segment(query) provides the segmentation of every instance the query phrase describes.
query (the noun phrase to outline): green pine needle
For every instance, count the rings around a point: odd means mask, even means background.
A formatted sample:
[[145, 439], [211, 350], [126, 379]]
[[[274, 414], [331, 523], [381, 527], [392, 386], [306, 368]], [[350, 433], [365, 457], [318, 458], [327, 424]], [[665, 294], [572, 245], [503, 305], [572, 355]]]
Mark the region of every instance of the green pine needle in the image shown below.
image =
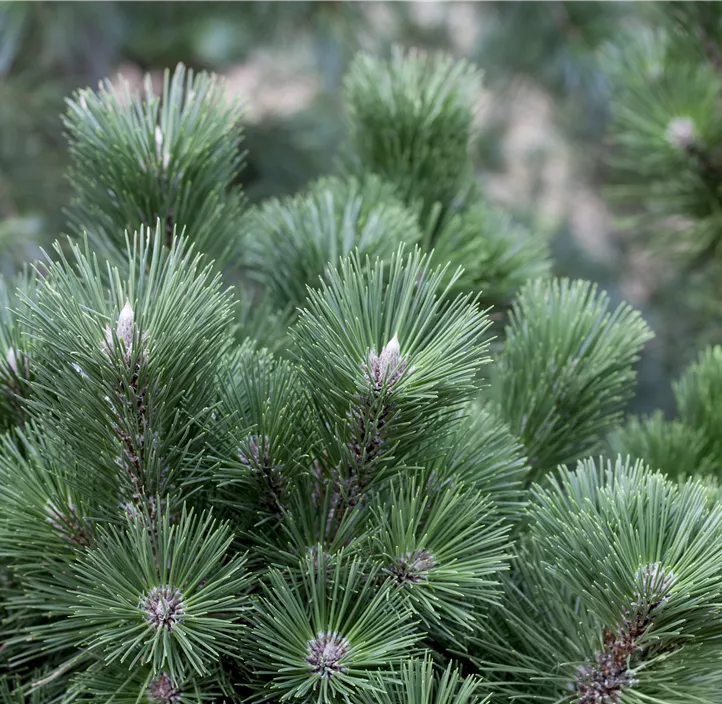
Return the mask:
[[246, 260], [248, 267], [278, 308], [294, 310], [306, 301], [308, 287], [317, 287], [328, 266], [334, 267], [356, 249], [364, 256], [390, 258], [401, 243], [415, 244], [421, 237], [415, 217], [397, 197], [393, 188], [376, 177], [370, 176], [361, 181], [354, 178], [346, 180], [330, 177], [315, 182], [301, 195], [266, 202], [245, 218], [246, 244]]
[[436, 669], [430, 658], [426, 657], [422, 660], [409, 660], [403, 663], [390, 681], [385, 681], [379, 676], [379, 685], [385, 687], [385, 692], [375, 692], [371, 695], [363, 695], [360, 700], [364, 704], [482, 704], [487, 701], [479, 692], [479, 681], [475, 676], [462, 677], [459, 671], [450, 664], [445, 670]]
[[387, 62], [365, 54], [358, 55], [348, 72], [345, 82], [344, 98], [349, 120], [349, 151], [354, 168], [363, 173], [375, 173], [395, 185], [406, 203], [420, 206], [422, 228], [435, 203], [447, 210], [452, 207], [459, 196], [464, 196], [473, 182], [469, 147], [473, 126], [473, 110], [480, 88], [480, 75], [473, 66], [444, 55], [396, 51]]
[[97, 249], [122, 263], [125, 251], [124, 233], [154, 226], [159, 219], [164, 230], [163, 244], [171, 245], [176, 227], [200, 250], [220, 258], [236, 247], [242, 201], [240, 190], [233, 184], [241, 168], [239, 109], [227, 96], [217, 77], [203, 73], [196, 75], [180, 64], [173, 73], [166, 71], [161, 96], [154, 93], [150, 76], [146, 76], [142, 95], [133, 93], [125, 80], [116, 88], [107, 80], [96, 93], [88, 89], [80, 91], [69, 101], [64, 123], [69, 135], [72, 164], [69, 175], [76, 195], [69, 212], [74, 231], [80, 234], [86, 232]]
[[638, 313], [623, 303], [611, 312], [608, 296], [589, 282], [564, 280], [534, 281], [525, 286], [514, 303], [506, 333], [506, 342], [492, 380], [492, 394], [502, 417], [522, 439], [535, 478], [561, 464], [571, 463], [597, 450], [606, 432], [617, 424], [633, 390], [634, 368], [642, 346], [653, 335]]
[[263, 594], [251, 616], [252, 634], [248, 641], [249, 661], [260, 679], [268, 683], [258, 701], [276, 698], [281, 701], [296, 699], [319, 704], [330, 704], [341, 701], [351, 704], [362, 694], [381, 690], [374, 675], [392, 668], [414, 653], [413, 645], [418, 639], [410, 612], [388, 582], [378, 583], [378, 568], [340, 554], [328, 558], [320, 547], [304, 560], [300, 572], [270, 570]]
[[81, 642], [93, 653], [97, 653], [106, 664], [117, 663], [131, 670], [138, 665], [149, 665], [153, 673], [166, 672], [174, 682], [181, 682], [184, 673], [206, 674], [221, 654], [237, 652], [240, 627], [239, 619], [248, 606], [247, 597], [248, 579], [243, 570], [244, 557], [227, 555], [232, 538], [228, 524], [218, 525], [209, 514], [197, 516], [185, 511], [173, 524], [166, 513], [151, 531], [146, 521], [129, 519], [125, 528], [107, 527], [95, 547], [87, 551], [67, 577], [69, 593], [57, 608], [69, 618], [37, 629], [37, 636], [54, 648], [66, 643]]

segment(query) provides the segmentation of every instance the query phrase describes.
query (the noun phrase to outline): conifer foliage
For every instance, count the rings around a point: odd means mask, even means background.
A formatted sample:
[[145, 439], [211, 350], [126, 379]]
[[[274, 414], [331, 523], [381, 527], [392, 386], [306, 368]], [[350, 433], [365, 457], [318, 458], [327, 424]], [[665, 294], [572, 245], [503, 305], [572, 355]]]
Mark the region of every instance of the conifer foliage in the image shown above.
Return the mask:
[[720, 150], [722, 131], [717, 117], [717, 107], [722, 91], [722, 55], [720, 48], [722, 17], [718, 3], [671, 2], [654, 9], [653, 25], [623, 36], [607, 50], [607, 66], [613, 87], [611, 136], [618, 149], [614, 158], [618, 183], [613, 190], [619, 200], [643, 211], [634, 224], [650, 230], [672, 251], [700, 268], [719, 263], [722, 232], [720, 217]]
[[242, 165], [242, 153], [238, 147], [239, 111], [226, 94], [216, 77], [187, 71], [181, 66], [171, 75], [166, 71], [161, 95], [154, 94], [149, 76], [146, 80], [142, 94], [134, 93], [124, 80], [117, 90], [108, 80], [97, 92], [82, 89], [69, 101], [64, 123], [68, 133], [73, 164], [69, 175], [76, 194], [69, 213], [72, 230], [79, 234], [86, 232], [96, 248], [106, 254], [125, 255], [125, 230], [132, 232], [142, 225], [153, 227], [159, 219], [165, 228], [166, 244], [170, 244], [176, 226], [193, 232], [193, 240], [201, 250], [222, 258], [233, 241], [237, 219], [241, 213], [242, 196], [234, 181]]
[[[0, 330], [3, 437], [0, 449], [0, 579], [2, 634], [0, 694], [4, 702], [116, 703], [267, 702], [422, 704], [540, 701], [586, 704], [716, 702], [722, 693], [718, 663], [722, 577], [722, 519], [711, 484], [672, 480], [628, 458], [590, 459], [619, 424], [634, 378], [634, 362], [651, 331], [627, 305], [612, 310], [605, 295], [586, 282], [549, 280], [543, 243], [485, 204], [474, 185], [468, 153], [476, 72], [445, 57], [398, 53], [388, 62], [361, 56], [348, 77], [349, 136], [344, 172], [311, 184], [303, 194], [241, 210], [242, 196], [231, 184], [239, 163], [235, 112], [217, 100], [215, 78], [168, 75], [163, 95], [118, 99], [109, 85], [96, 94], [83, 91], [68, 109], [76, 199], [70, 219], [78, 236], [36, 265], [9, 299]], [[718, 356], [714, 350], [678, 386], [685, 421], [704, 432], [704, 457], [718, 451], [713, 435]], [[275, 354], [250, 337], [239, 343], [236, 323], [252, 289], [289, 324]], [[488, 303], [512, 304], [509, 324], [493, 357]], [[231, 268], [255, 275], [231, 290], [220, 272]], [[460, 255], [470, 259], [471, 275], [456, 267]]]
[[722, 346], [714, 346], [706, 348], [698, 358], [673, 385], [678, 415], [669, 421], [658, 411], [647, 417], [639, 418], [633, 417], [612, 436], [612, 446], [617, 450], [638, 457], [644, 457], [653, 466], [671, 475], [685, 476], [697, 473], [719, 477], [722, 466], [722, 411], [719, 401], [722, 396]]

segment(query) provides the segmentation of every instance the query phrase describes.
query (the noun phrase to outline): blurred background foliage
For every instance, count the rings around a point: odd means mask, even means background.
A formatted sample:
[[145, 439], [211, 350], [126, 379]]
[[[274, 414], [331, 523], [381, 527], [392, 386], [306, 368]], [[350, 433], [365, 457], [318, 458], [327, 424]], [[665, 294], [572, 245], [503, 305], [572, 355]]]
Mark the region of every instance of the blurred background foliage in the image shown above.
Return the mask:
[[182, 61], [191, 68], [218, 71], [247, 106], [242, 131], [247, 156], [241, 182], [250, 202], [293, 193], [314, 178], [338, 170], [332, 156], [346, 133], [340, 100], [344, 71], [359, 48], [386, 56], [394, 45], [440, 49], [475, 62], [485, 74], [477, 112], [478, 138], [472, 146], [478, 181], [489, 199], [509, 210], [519, 222], [552, 237], [556, 274], [595, 280], [608, 290], [613, 303], [624, 298], [640, 309], [657, 334], [641, 361], [639, 390], [632, 411], [673, 410], [671, 382], [698, 353], [702, 344], [722, 338], [717, 307], [719, 278], [689, 270], [657, 249], [643, 227], [625, 224], [636, 214], [640, 223], [650, 211], [643, 199], [609, 197], [609, 188], [621, 183], [623, 171], [612, 159], [620, 147], [610, 137], [617, 83], [608, 58], [625, 42], [632, 47], [645, 32], [691, 36], [700, 23], [711, 30], [698, 40], [710, 51], [719, 45], [720, 10], [679, 8], [676, 3], [578, 2], [426, 2], [422, 3], [276, 2], [17, 2], [0, 4], [0, 273], [8, 277], [66, 230], [65, 208], [70, 192], [64, 177], [68, 157], [60, 118], [65, 98], [77, 87], [96, 86], [101, 77], [122, 75], [139, 86], [146, 71], [161, 83], [163, 69]]

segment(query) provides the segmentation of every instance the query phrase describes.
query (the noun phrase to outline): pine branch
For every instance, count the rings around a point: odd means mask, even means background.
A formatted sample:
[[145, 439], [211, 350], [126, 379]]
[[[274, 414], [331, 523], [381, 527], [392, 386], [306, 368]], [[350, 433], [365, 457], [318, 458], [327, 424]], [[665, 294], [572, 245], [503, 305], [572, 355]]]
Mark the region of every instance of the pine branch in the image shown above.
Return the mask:
[[612, 444], [616, 450], [644, 459], [653, 467], [661, 470], [670, 476], [698, 476], [706, 474], [718, 474], [722, 468], [722, 444], [719, 438], [719, 430], [722, 419], [719, 410], [719, 399], [722, 392], [722, 348], [716, 346], [705, 349], [700, 356], [673, 385], [679, 417], [667, 422], [660, 412], [643, 419], [632, 419], [612, 437]]
[[[639, 214], [629, 220], [639, 231], [649, 233], [653, 243], [678, 256], [692, 269], [700, 268], [719, 253], [721, 188], [720, 174], [722, 137], [716, 117], [719, 98], [722, 93], [722, 75], [701, 57], [692, 22], [683, 29], [658, 27], [652, 31], [634, 32], [607, 50], [606, 70], [612, 79], [614, 90], [611, 103], [610, 139], [615, 147], [610, 158], [617, 183], [608, 190], [620, 204], [630, 204]], [[684, 10], [670, 9], [670, 15]]]
[[451, 57], [442, 55], [426, 55], [419, 52], [404, 53], [397, 49], [387, 62], [365, 54], [358, 55], [346, 76], [344, 97], [349, 121], [349, 139], [348, 150], [352, 167], [361, 173], [370, 172], [377, 174], [396, 186], [404, 201], [410, 205], [419, 204], [422, 229], [432, 208], [438, 203], [444, 212], [457, 205], [457, 198], [465, 195], [473, 182], [469, 146], [472, 133], [474, 100], [479, 91], [480, 76], [476, 69], [465, 62], [455, 62]]
[[339, 701], [354, 701], [360, 694], [380, 691], [374, 676], [399, 663], [414, 652], [413, 647], [418, 638], [408, 609], [400, 598], [393, 596], [391, 584], [387, 581], [380, 589], [376, 588], [378, 570], [340, 554], [330, 559], [320, 551], [304, 561], [299, 574], [270, 569], [264, 591], [251, 618], [253, 634], [248, 643], [249, 660], [257, 676], [268, 683], [258, 694], [256, 701], [266, 701], [275, 697], [309, 699], [324, 704]]
[[136, 704], [140, 701], [146, 701], [150, 704], [200, 704], [204, 702], [234, 703], [238, 701], [220, 676], [215, 671], [208, 677], [186, 676], [176, 683], [166, 674], [155, 675], [152, 669], [135, 667], [131, 672], [121, 666], [109, 667], [97, 664], [77, 676], [71, 685], [69, 694], [75, 701], [90, 704], [94, 702], [105, 701], [120, 704]]
[[2, 525], [2, 557], [12, 559], [14, 573], [27, 577], [37, 570], [59, 569], [80, 550], [94, 543], [93, 526], [89, 516], [96, 514], [98, 494], [73, 478], [73, 461], [67, 449], [51, 442], [42, 427], [31, 424], [24, 433], [10, 434], [3, 437], [0, 455], [0, 475], [2, 479], [0, 490], [0, 502], [5, 519]]
[[329, 283], [309, 293], [308, 305], [292, 332], [300, 372], [321, 430], [325, 453], [316, 458], [320, 481], [329, 483], [339, 508], [333, 508], [336, 517], [353, 508], [367, 489], [383, 479], [388, 469], [424, 456], [449, 431], [454, 412], [475, 394], [473, 378], [485, 360], [486, 342], [482, 337], [488, 324], [485, 314], [467, 296], [449, 300], [449, 287], [442, 288], [443, 270], [428, 271], [426, 261], [418, 252], [404, 257], [401, 251], [386, 265], [380, 262], [362, 264], [357, 255], [341, 263], [339, 271], [329, 271]]
[[243, 197], [234, 182], [242, 166], [238, 107], [228, 100], [217, 78], [203, 73], [195, 75], [180, 64], [172, 75], [166, 70], [161, 97], [154, 94], [149, 75], [144, 83], [143, 95], [133, 94], [125, 81], [117, 91], [108, 80], [95, 92], [81, 89], [69, 103], [64, 123], [69, 135], [72, 164], [69, 175], [76, 195], [68, 214], [74, 231], [79, 234], [87, 233], [96, 249], [120, 262], [124, 262], [125, 246], [124, 233], [154, 226], [160, 220], [164, 231], [163, 244], [171, 246], [176, 230], [182, 233], [201, 250], [226, 262], [237, 243]]
[[267, 201], [245, 218], [247, 266], [279, 309], [294, 311], [306, 301], [307, 287], [317, 287], [328, 266], [334, 267], [356, 249], [363, 257], [388, 259], [402, 243], [414, 244], [421, 238], [414, 214], [408, 211], [396, 195], [393, 187], [370, 175], [361, 181], [351, 177], [347, 180], [331, 177], [314, 182], [303, 194], [290, 198]]
[[203, 426], [217, 386], [216, 361], [228, 350], [231, 301], [221, 290], [221, 281], [178, 241], [169, 249], [159, 249], [162, 233], [159, 225], [152, 239], [143, 232], [135, 238], [128, 254], [129, 278], [123, 282], [117, 269], [107, 269], [111, 287], [106, 293], [100, 285], [101, 275], [97, 260], [73, 245], [73, 262], [59, 253], [59, 261], [48, 263], [48, 272], [34, 303], [28, 301], [29, 311], [26, 322], [33, 330], [38, 368], [32, 411], [49, 419], [48, 428], [88, 466], [86, 480], [105, 495], [112, 490], [118, 491], [118, 507], [130, 514], [154, 513], [155, 496], [171, 494], [178, 500], [183, 468], [190, 472], [204, 443]]
[[651, 332], [637, 312], [624, 304], [610, 312], [608, 297], [589, 282], [557, 280], [551, 282], [537, 281], [526, 284], [513, 306], [504, 349], [498, 361], [492, 383], [492, 394], [502, 417], [522, 440], [535, 479], [559, 465], [571, 463], [598, 450], [605, 433], [616, 425], [632, 392], [632, 383], [635, 377], [634, 364], [644, 343], [652, 337]]
[[719, 565], [722, 555], [717, 541], [722, 525], [719, 506], [709, 509], [705, 489], [695, 481], [678, 486], [638, 464], [632, 465], [619, 459], [614, 463], [584, 461], [574, 473], [559, 473], [546, 489], [537, 488], [530, 514], [530, 532], [517, 560], [515, 580], [507, 585], [505, 606], [509, 613], [491, 619], [489, 639], [477, 639], [478, 665], [498, 679], [498, 692], [511, 699], [533, 697], [541, 700], [588, 704], [647, 699], [670, 704], [683, 696], [711, 704], [719, 693], [720, 681], [714, 645], [722, 626], [714, 606], [721, 587]]
[[[618, 426], [635, 378], [634, 364], [651, 333], [638, 314], [582, 281], [549, 280], [548, 246], [478, 197], [468, 151], [478, 77], [474, 68], [446, 57], [395, 53], [388, 62], [359, 56], [345, 84], [350, 127], [346, 166], [354, 176], [317, 180], [301, 196], [264, 203], [241, 220], [237, 115], [212, 77], [167, 73], [162, 97], [103, 89], [78, 93], [66, 117], [74, 163], [72, 228], [89, 236], [37, 266], [30, 284], [0, 317], [0, 442], [0, 697], [8, 704], [251, 702], [466, 704], [538, 701], [559, 704], [716, 703], [722, 690], [718, 646], [722, 633], [722, 489], [714, 473], [703, 482], [651, 472], [643, 461], [587, 459]], [[716, 107], [719, 87], [694, 74], [687, 87], [674, 83], [689, 74], [688, 65], [656, 82], [654, 125], [625, 108], [633, 148], [659, 147], [659, 159], [640, 160], [641, 171], [666, 183], [665, 166], [685, 166], [680, 203], [713, 233], [716, 215], [699, 190], [701, 166], [709, 185], [717, 179], [714, 121], [670, 112], [680, 95]], [[722, 351], [707, 351], [675, 387], [681, 417], [668, 423], [658, 415], [617, 432], [615, 442], [681, 472], [718, 469]], [[246, 270], [254, 268], [259, 295], [243, 301], [242, 326], [233, 329], [234, 299], [215, 271], [234, 262], [228, 252], [242, 243]], [[505, 343], [484, 390], [490, 321], [479, 300], [511, 307]], [[248, 330], [265, 331], [278, 355], [243, 337]], [[645, 102], [644, 81], [637, 76], [624, 89]], [[656, 42], [647, 57], [669, 59]], [[221, 256], [217, 268], [199, 253]], [[582, 460], [576, 470], [556, 466]]]

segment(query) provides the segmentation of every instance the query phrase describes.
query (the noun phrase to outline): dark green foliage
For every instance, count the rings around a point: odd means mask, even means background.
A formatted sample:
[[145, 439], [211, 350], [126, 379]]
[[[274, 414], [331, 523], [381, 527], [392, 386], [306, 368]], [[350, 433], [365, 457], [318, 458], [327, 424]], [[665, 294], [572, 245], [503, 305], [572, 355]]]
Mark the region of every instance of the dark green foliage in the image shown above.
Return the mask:
[[[610, 194], [630, 235], [623, 246], [636, 261], [643, 248], [655, 274], [646, 285], [651, 291], [650, 304], [662, 307], [658, 332], [672, 377], [677, 376], [703, 346], [720, 343], [721, 320], [718, 296], [722, 271], [722, 135], [718, 118], [722, 84], [722, 14], [718, 3], [674, 2], [642, 4], [644, 24], [619, 33], [605, 50], [605, 65], [611, 88], [609, 138]], [[668, 393], [667, 414], [672, 410], [673, 399]]]
[[704, 434], [697, 428], [691, 427], [679, 419], [667, 421], [661, 412], [656, 412], [650, 416], [641, 418], [633, 417], [610, 438], [610, 443], [615, 452], [629, 455], [635, 458], [643, 458], [651, 467], [662, 471], [670, 476], [689, 476], [698, 472], [707, 473], [711, 471], [714, 465], [711, 457], [706, 454]]
[[719, 400], [722, 396], [722, 347], [714, 346], [704, 350], [696, 363], [690, 366], [673, 386], [678, 412], [678, 417], [667, 422], [660, 413], [644, 419], [632, 418], [626, 426], [618, 431], [612, 438], [612, 444], [618, 451], [645, 458], [650, 465], [663, 471], [671, 476], [690, 476], [696, 474], [714, 474], [718, 476], [722, 470], [722, 413]]
[[274, 308], [291, 312], [305, 300], [307, 286], [316, 287], [327, 265], [334, 265], [356, 247], [364, 256], [388, 258], [401, 242], [435, 249], [435, 262], [463, 265], [464, 271], [455, 284], [457, 291], [482, 291], [485, 302], [506, 305], [519, 287], [528, 279], [549, 274], [548, 243], [513, 222], [509, 215], [478, 199], [475, 193], [469, 149], [473, 119], [473, 102], [479, 81], [473, 67], [449, 58], [397, 52], [388, 63], [365, 56], [358, 57], [347, 77], [346, 100], [350, 118], [350, 137], [344, 153], [353, 176], [319, 179], [300, 196], [267, 201], [244, 217], [244, 260], [251, 275], [261, 283]]
[[602, 127], [608, 96], [608, 85], [600, 61], [600, 49], [611, 39], [617, 38], [621, 29], [636, 24], [635, 3], [585, 3], [562, 1], [551, 3], [541, 3], [524, 0], [512, 3], [502, 1], [485, 3], [480, 24], [481, 39], [477, 44], [476, 60], [486, 68], [491, 84], [506, 83], [522, 77], [541, 86], [565, 109], [559, 110], [560, 116], [577, 120], [570, 128], [575, 135], [585, 131], [597, 131]]
[[551, 265], [548, 242], [539, 234], [530, 232], [522, 226], [514, 222], [510, 215], [486, 203], [480, 201], [465, 211], [449, 217], [440, 229], [434, 243], [434, 254], [436, 261], [458, 265], [464, 268], [455, 285], [460, 291], [479, 290], [484, 301], [497, 306], [507, 306], [523, 284], [532, 279], [548, 277]]
[[196, 75], [179, 65], [172, 76], [166, 71], [162, 96], [155, 95], [148, 77], [142, 95], [133, 95], [127, 83], [116, 88], [107, 81], [97, 93], [86, 89], [79, 91], [69, 105], [64, 121], [69, 134], [72, 165], [70, 176], [76, 195], [69, 213], [74, 232], [87, 232], [95, 247], [105, 254], [123, 257], [126, 231], [132, 232], [143, 226], [152, 228], [159, 219], [165, 231], [164, 243], [170, 245], [176, 229], [184, 229], [189, 240], [200, 250], [221, 258], [237, 245], [242, 196], [233, 183], [241, 167], [239, 110], [226, 96], [217, 78], [203, 73]]
[[390, 461], [397, 465], [410, 452], [412, 457], [427, 456], [429, 450], [447, 431], [451, 415], [476, 393], [474, 377], [479, 367], [490, 360], [485, 355], [488, 343], [483, 336], [488, 324], [487, 316], [467, 297], [451, 299], [447, 289], [442, 288], [443, 271], [429, 269], [426, 260], [418, 251], [408, 256], [395, 255], [386, 267], [380, 262], [363, 266], [358, 256], [341, 263], [340, 270], [331, 272], [330, 284], [310, 293], [308, 304], [292, 334], [298, 349], [299, 369], [310, 391], [312, 404], [340, 448], [342, 453], [330, 455], [322, 461], [332, 467], [338, 461], [348, 465], [355, 481], [365, 484], [380, 475]]
[[[612, 311], [608, 298], [587, 282], [550, 279], [547, 245], [477, 197], [468, 154], [477, 73], [447, 58], [397, 54], [388, 62], [359, 58], [347, 83], [354, 175], [320, 179], [299, 196], [260, 204], [241, 223], [235, 112], [223, 103], [211, 77], [167, 79], [165, 96], [121, 101], [109, 92], [79, 94], [68, 117], [74, 155], [75, 229], [86, 227], [100, 254], [74, 241], [38, 266], [1, 321], [3, 438], [0, 444], [0, 692], [3, 702], [130, 704], [297, 702], [301, 704], [470, 704], [539, 701], [551, 704], [712, 704], [719, 700], [722, 577], [722, 513], [718, 478], [670, 480], [631, 460], [585, 460], [619, 424], [634, 381], [634, 364], [650, 333], [638, 313], [623, 304]], [[676, 386], [681, 416], [668, 428], [659, 416], [617, 432], [616, 441], [684, 474], [717, 454], [722, 353], [706, 353]], [[490, 367], [488, 302], [512, 308], [501, 351]], [[255, 270], [257, 298], [226, 290], [219, 272], [231, 263]], [[242, 261], [227, 258], [236, 235], [245, 246]], [[173, 171], [179, 191], [164, 189]], [[557, 466], [581, 460], [576, 472]]]
[[3, 544], [3, 557], [11, 559], [17, 574], [27, 577], [44, 571], [44, 565], [50, 564], [61, 565], [71, 557], [77, 545], [91, 545], [92, 537], [89, 518], [95, 511], [98, 497], [87, 484], [81, 486], [72, 455], [48, 439], [43, 428], [32, 425], [23, 432], [7, 433], [3, 438], [3, 447], [0, 456], [0, 497], [4, 519], [2, 526]]
[[722, 587], [721, 551], [722, 511], [718, 505], [709, 509], [705, 489], [696, 482], [678, 485], [648, 471], [640, 461], [633, 465], [620, 459], [616, 463], [584, 461], [574, 473], [561, 473], [544, 489], [535, 488], [529, 527], [506, 592], [505, 610], [491, 619], [491, 637], [477, 641], [479, 666], [499, 677], [497, 701], [509, 701], [506, 697], [581, 704], [621, 701], [716, 701], [721, 686], [715, 642], [722, 628], [716, 604]]
[[245, 520], [249, 529], [257, 522], [279, 517], [295, 482], [299, 463], [303, 463], [314, 445], [304, 426], [307, 420], [307, 403], [297, 371], [289, 362], [277, 359], [265, 350], [256, 350], [252, 344], [246, 343], [225, 359], [221, 379], [221, 398], [218, 410], [224, 430], [223, 446], [216, 449], [221, 461], [213, 473], [218, 489], [217, 503], [226, 504], [234, 511], [238, 522]]
[[74, 701], [88, 703], [104, 701], [116, 704], [136, 704], [140, 701], [180, 704], [200, 704], [204, 702], [235, 702], [233, 690], [226, 682], [218, 683], [219, 673], [217, 669], [208, 678], [183, 679], [178, 683], [174, 683], [167, 675], [153, 676], [153, 670], [136, 667], [131, 674], [121, 666], [115, 667], [105, 667], [94, 665], [78, 675], [71, 684], [70, 689]]
[[388, 62], [365, 54], [357, 56], [346, 77], [344, 97], [349, 120], [349, 149], [354, 166], [362, 173], [373, 172], [397, 186], [401, 196], [407, 204], [421, 206], [422, 222], [436, 203], [446, 211], [473, 186], [469, 148], [472, 133], [473, 109], [480, 83], [478, 72], [468, 63], [454, 61], [450, 56], [396, 51]]
[[[290, 337], [296, 362], [279, 360], [250, 342], [234, 350], [228, 330], [232, 305], [219, 280], [182, 242], [164, 249], [160, 227], [151, 240], [144, 232], [134, 238], [125, 267], [105, 271], [78, 246], [49, 264], [34, 301], [27, 297], [22, 321], [34, 341], [31, 422], [24, 433], [7, 437], [0, 457], [2, 524], [0, 547], [16, 586], [8, 593], [10, 663], [19, 668], [46, 661], [52, 668], [41, 687], [59, 686], [64, 701], [95, 701], [113, 691], [119, 701], [171, 691], [178, 701], [204, 701], [216, 691], [233, 701], [237, 695], [216, 663], [220, 653], [238, 668], [241, 687], [260, 699], [293, 691], [319, 702], [353, 701], [364, 692], [382, 691], [377, 678], [419, 651], [416, 642], [453, 643], [459, 629], [472, 633], [499, 596], [499, 576], [509, 562], [509, 516], [525, 468], [512, 437], [489, 438], [494, 421], [470, 402], [478, 391], [477, 370], [485, 363], [487, 318], [470, 296], [451, 297], [444, 270], [432, 270], [419, 251], [363, 264], [358, 253], [327, 272], [328, 282], [312, 292]], [[195, 519], [188, 502], [226, 516], [220, 526], [208, 511]], [[496, 461], [473, 460], [484, 447], [501, 449]], [[469, 487], [450, 467], [465, 464]], [[329, 665], [339, 647], [348, 651]], [[254, 627], [242, 636], [242, 621]]]
[[421, 238], [415, 217], [396, 196], [394, 188], [373, 175], [360, 182], [355, 179], [323, 178], [311, 185], [304, 194], [291, 198], [267, 201], [248, 215], [244, 221], [246, 261], [251, 272], [263, 287], [277, 308], [294, 310], [305, 301], [308, 287], [317, 287], [328, 265], [335, 266], [355, 249], [372, 258], [389, 258], [403, 242], [414, 244]]
[[23, 300], [31, 300], [35, 294], [36, 281], [27, 270], [9, 284], [0, 276], [0, 430], [22, 425], [26, 414], [25, 404], [30, 391], [31, 370], [29, 361], [32, 342], [23, 334], [26, 330], [18, 318], [24, 305]]
[[496, 366], [492, 384], [492, 394], [502, 417], [522, 439], [535, 478], [561, 464], [570, 463], [596, 451], [607, 431], [618, 423], [627, 401], [631, 396], [635, 375], [634, 366], [642, 346], [652, 335], [638, 312], [623, 304], [611, 312], [609, 298], [589, 282], [556, 280], [531, 282], [523, 288], [513, 305], [504, 348]]
[[698, 429], [705, 439], [705, 451], [713, 456], [718, 464], [722, 464], [722, 408], [719, 403], [722, 396], [722, 346], [709, 347], [701, 353], [699, 360], [688, 368], [674, 386], [674, 391], [680, 416], [689, 427]]
[[[722, 139], [718, 122], [713, 118], [722, 88], [719, 76], [712, 68], [678, 63], [679, 59], [668, 54], [658, 37], [650, 37], [636, 45], [636, 52], [649, 51], [645, 57], [634, 57], [635, 70], [624, 64], [625, 75], [634, 76], [633, 83], [626, 87], [615, 115], [614, 129], [618, 132], [619, 154], [614, 163], [622, 179], [626, 176], [633, 183], [618, 186], [612, 191], [632, 203], [644, 203], [655, 215], [654, 219], [645, 218], [648, 227], [674, 215], [684, 215], [694, 223], [694, 236], [685, 238], [684, 244], [696, 255], [714, 244], [719, 231], [719, 195], [713, 155]], [[640, 74], [638, 67], [642, 60], [646, 60], [646, 72]], [[656, 87], [650, 91], [650, 82]]]
[[709, 261], [721, 254], [722, 224], [720, 217], [720, 197], [722, 132], [717, 117], [719, 100], [722, 93], [722, 56], [719, 40], [722, 15], [714, 2], [706, 8], [701, 3], [670, 3], [668, 7], [656, 9], [654, 26], [625, 34], [607, 51], [606, 67], [613, 83], [611, 136], [616, 146], [612, 159], [617, 184], [609, 191], [622, 202], [638, 209], [633, 223], [636, 228], [650, 233], [655, 243], [660, 244], [696, 267], [706, 267]]

